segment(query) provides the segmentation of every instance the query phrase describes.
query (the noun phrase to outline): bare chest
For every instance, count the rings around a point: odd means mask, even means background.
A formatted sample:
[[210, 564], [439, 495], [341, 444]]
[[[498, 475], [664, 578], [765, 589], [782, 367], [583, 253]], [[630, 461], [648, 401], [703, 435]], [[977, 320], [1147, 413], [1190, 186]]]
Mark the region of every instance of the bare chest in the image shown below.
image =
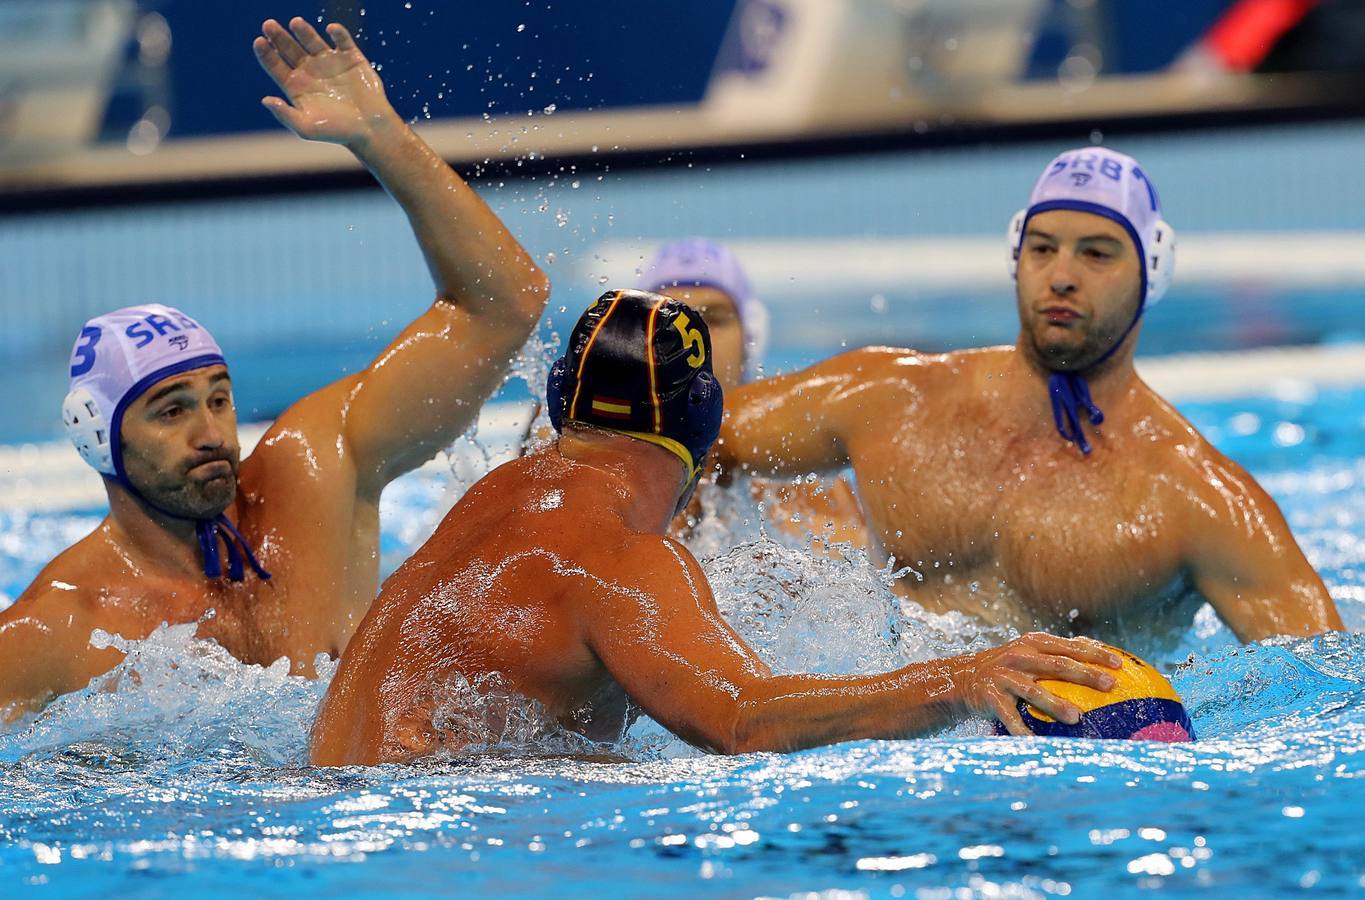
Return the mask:
[[936, 600], [940, 606], [976, 612], [993, 603], [1014, 609], [987, 618], [1002, 620], [1065, 621], [1078, 616], [1104, 618], [1130, 606], [1133, 601], [1165, 590], [1179, 574], [1179, 555], [1162, 478], [1138, 472], [1117, 454], [1084, 458], [1062, 443], [1023, 442], [962, 428], [936, 441], [901, 431], [888, 434], [854, 452], [860, 497], [871, 526], [887, 554], [916, 572], [907, 579], [912, 594]]

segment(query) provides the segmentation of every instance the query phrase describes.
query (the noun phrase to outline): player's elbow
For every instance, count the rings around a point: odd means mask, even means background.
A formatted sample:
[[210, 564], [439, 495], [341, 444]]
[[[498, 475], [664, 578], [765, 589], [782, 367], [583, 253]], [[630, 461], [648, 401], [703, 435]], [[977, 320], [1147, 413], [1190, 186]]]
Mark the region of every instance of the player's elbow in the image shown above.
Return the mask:
[[514, 312], [518, 315], [528, 334], [539, 321], [545, 310], [551, 290], [551, 283], [548, 275], [536, 265], [532, 264], [523, 285], [514, 298]]
[[775, 727], [774, 710], [769, 701], [750, 692], [744, 692], [739, 695], [727, 711], [723, 728], [719, 728], [711, 741], [711, 751], [723, 755], [736, 755], [759, 752], [783, 752], [792, 749], [784, 738], [781, 727]]

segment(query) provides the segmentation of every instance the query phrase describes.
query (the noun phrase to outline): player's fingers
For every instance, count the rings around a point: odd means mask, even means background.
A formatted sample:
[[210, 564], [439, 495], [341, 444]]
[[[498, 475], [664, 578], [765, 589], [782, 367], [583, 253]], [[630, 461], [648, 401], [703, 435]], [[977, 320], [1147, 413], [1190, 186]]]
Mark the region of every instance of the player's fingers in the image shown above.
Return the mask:
[[337, 49], [343, 51], [357, 49], [357, 45], [349, 31], [341, 23], [332, 23], [326, 26], [326, 30]]
[[270, 42], [265, 37], [257, 37], [253, 42], [252, 46], [259, 63], [263, 69], [281, 89], [284, 89], [284, 83], [292, 70], [283, 60]]
[[1072, 703], [1051, 693], [1039, 685], [1029, 676], [1017, 673], [1009, 673], [1001, 678], [1001, 688], [1006, 692], [1022, 699], [1037, 709], [1057, 720], [1069, 724], [1075, 724], [1080, 720], [1081, 710]]
[[273, 19], [268, 19], [263, 23], [262, 33], [285, 62], [292, 67], [296, 67], [305, 59], [307, 54], [290, 33], [279, 23]]
[[1121, 668], [1122, 660], [1118, 654], [1099, 642], [1088, 638], [1065, 638], [1040, 632], [1034, 632], [1025, 636], [1025, 640], [1033, 646], [1046, 652], [1065, 656], [1078, 660], [1113, 668]]
[[275, 117], [279, 122], [297, 134], [301, 134], [303, 122], [301, 115], [297, 110], [278, 97], [264, 97], [261, 102]]
[[304, 50], [311, 54], [316, 54], [330, 51], [332, 48], [327, 44], [310, 23], [301, 17], [295, 17], [289, 21], [289, 28], [292, 33]]
[[1016, 666], [1017, 670], [1039, 677], [1044, 677], [1081, 685], [1103, 691], [1107, 691], [1115, 685], [1114, 676], [1107, 670], [1063, 656], [1040, 653], [1020, 661]]
[[997, 718], [1011, 735], [1020, 736], [1032, 736], [1032, 732], [1024, 722], [1019, 712], [1015, 699], [996, 688], [990, 688], [987, 694], [987, 702]]

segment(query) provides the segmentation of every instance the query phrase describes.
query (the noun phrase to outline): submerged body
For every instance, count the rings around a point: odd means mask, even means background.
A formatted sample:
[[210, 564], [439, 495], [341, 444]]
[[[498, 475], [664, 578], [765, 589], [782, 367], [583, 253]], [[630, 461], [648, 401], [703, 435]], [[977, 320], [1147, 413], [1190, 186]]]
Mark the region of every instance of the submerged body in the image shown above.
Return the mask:
[[719, 449], [725, 462], [771, 475], [850, 465], [857, 479], [859, 499], [882, 554], [915, 571], [899, 580], [901, 592], [934, 611], [959, 610], [991, 623], [1106, 635], [1125, 623], [1149, 623], [1157, 611], [1190, 586], [1206, 597], [1239, 637], [1251, 640], [1277, 633], [1310, 634], [1342, 626], [1329, 594], [1297, 546], [1274, 502], [1243, 470], [1212, 447], [1184, 418], [1132, 373], [1096, 386], [1106, 417], [1087, 456], [1058, 438], [1048, 414], [1047, 388], [1034, 367], [1015, 347], [1001, 347], [933, 355], [892, 348], [870, 348], [843, 354], [802, 373], [762, 382], [737, 391]]

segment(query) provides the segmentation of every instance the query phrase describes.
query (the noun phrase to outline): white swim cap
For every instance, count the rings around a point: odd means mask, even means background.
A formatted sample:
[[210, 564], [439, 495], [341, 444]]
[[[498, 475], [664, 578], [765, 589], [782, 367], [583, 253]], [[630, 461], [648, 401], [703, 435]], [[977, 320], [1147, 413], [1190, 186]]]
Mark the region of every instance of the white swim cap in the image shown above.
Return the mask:
[[1175, 256], [1175, 232], [1162, 218], [1156, 189], [1133, 158], [1102, 147], [1088, 147], [1066, 151], [1051, 162], [1036, 182], [1027, 207], [1012, 218], [1008, 231], [1009, 265], [1011, 276], [1017, 277], [1018, 259], [1027, 222], [1034, 214], [1056, 209], [1076, 210], [1104, 216], [1123, 226], [1132, 239], [1140, 257], [1144, 307], [1156, 303], [1167, 290], [1174, 274]]
[[101, 473], [125, 482], [118, 431], [125, 408], [152, 385], [170, 376], [209, 366], [225, 364], [221, 350], [207, 330], [180, 311], [161, 304], [149, 304], [119, 309], [88, 321], [82, 329], [71, 354], [70, 389], [61, 409], [67, 434], [84, 460]]
[[769, 316], [765, 305], [754, 296], [748, 279], [735, 254], [725, 246], [702, 238], [688, 238], [667, 243], [661, 246], [646, 269], [639, 285], [642, 290], [667, 293], [670, 288], [692, 286], [714, 288], [726, 294], [735, 304], [742, 331], [744, 352], [743, 367], [745, 380], [753, 380], [763, 359], [769, 336]]

